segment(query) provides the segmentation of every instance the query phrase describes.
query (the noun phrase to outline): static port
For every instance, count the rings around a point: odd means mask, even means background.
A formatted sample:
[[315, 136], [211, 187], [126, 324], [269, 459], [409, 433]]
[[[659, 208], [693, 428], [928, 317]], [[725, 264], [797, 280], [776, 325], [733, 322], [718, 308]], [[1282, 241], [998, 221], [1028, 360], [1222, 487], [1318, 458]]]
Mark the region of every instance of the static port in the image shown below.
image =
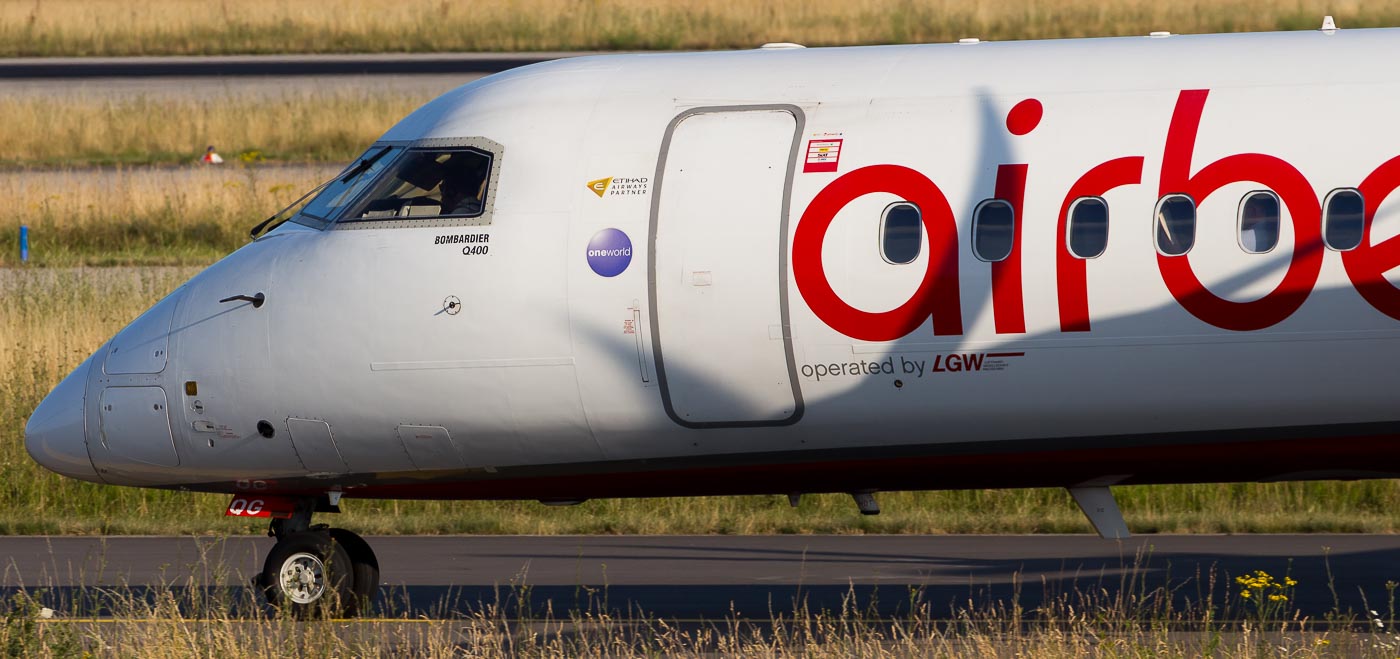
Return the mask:
[[275, 430], [271, 423], [265, 420], [262, 420], [257, 423], [257, 430], [260, 435], [266, 438], [273, 438], [275, 434]]

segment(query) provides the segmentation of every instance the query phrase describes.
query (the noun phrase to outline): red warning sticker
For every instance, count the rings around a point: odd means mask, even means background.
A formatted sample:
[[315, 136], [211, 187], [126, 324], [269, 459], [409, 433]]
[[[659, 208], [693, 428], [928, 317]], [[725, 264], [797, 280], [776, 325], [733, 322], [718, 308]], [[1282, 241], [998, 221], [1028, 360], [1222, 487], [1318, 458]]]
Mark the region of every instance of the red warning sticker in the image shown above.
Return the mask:
[[843, 139], [824, 138], [808, 140], [806, 158], [803, 173], [823, 172], [837, 172]]

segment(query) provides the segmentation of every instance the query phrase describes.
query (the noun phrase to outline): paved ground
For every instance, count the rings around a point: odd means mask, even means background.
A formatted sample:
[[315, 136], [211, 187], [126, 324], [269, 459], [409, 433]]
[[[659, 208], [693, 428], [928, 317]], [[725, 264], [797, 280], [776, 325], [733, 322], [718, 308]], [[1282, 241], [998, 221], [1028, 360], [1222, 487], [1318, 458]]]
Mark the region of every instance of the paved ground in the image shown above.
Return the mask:
[[395, 94], [428, 99], [487, 75], [483, 73], [458, 73], [452, 74], [351, 75], [280, 75], [225, 77], [214, 76], [54, 78], [6, 79], [0, 76], [0, 97], [80, 99], [94, 97], [117, 100], [136, 97], [157, 99], [197, 97], [219, 102], [248, 99], [269, 100], [309, 94]]
[[490, 74], [538, 62], [591, 53], [472, 53], [294, 56], [154, 57], [98, 58], [0, 58], [0, 97], [44, 96], [143, 96], [150, 97], [199, 95], [208, 98], [269, 98], [309, 92], [368, 92], [431, 97]]
[[[1338, 607], [1360, 613], [1373, 608], [1385, 613], [1388, 581], [1400, 582], [1400, 536], [1344, 535], [1245, 535], [1241, 536], [1142, 536], [1121, 543], [1088, 536], [1008, 536], [398, 537], [368, 538], [380, 558], [383, 579], [379, 607], [386, 612], [443, 615], [469, 612], [485, 601], [540, 610], [550, 602], [556, 612], [574, 607], [636, 612], [677, 619], [720, 618], [731, 614], [765, 618], [770, 611], [790, 611], [798, 600], [814, 608], [839, 608], [846, 597], [854, 596], [858, 605], [888, 617], [908, 610], [912, 602], [925, 603], [943, 617], [972, 602], [980, 606], [1017, 599], [1025, 608], [1080, 592], [1109, 597], [1168, 585], [1179, 605], [1198, 602], [1209, 592], [1217, 598], [1236, 591], [1234, 576], [1262, 569], [1280, 578], [1287, 572], [1300, 583], [1293, 598], [1303, 613], [1318, 616]], [[272, 540], [265, 538], [172, 538], [150, 537], [78, 538], [0, 537], [0, 554], [6, 564], [0, 590], [46, 587], [46, 596], [71, 604], [92, 586], [139, 596], [163, 584], [239, 593], [257, 569]]]
[[280, 55], [56, 58], [0, 58], [0, 79], [144, 77], [329, 75], [371, 75], [427, 74], [492, 73], [539, 62], [594, 53], [540, 52], [536, 53], [445, 53], [345, 55]]

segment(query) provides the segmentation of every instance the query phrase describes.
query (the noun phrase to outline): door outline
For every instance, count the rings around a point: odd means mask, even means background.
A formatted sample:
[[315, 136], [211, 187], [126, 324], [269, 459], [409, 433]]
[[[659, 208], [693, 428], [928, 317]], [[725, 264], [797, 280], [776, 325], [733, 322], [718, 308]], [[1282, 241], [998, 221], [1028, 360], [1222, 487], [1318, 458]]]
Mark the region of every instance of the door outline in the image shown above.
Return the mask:
[[[789, 238], [788, 233], [795, 168], [805, 124], [805, 113], [797, 106], [786, 104], [759, 104], [755, 105], [714, 106], [697, 107], [681, 112], [667, 126], [660, 148], [651, 203], [648, 239], [648, 285], [650, 330], [656, 377], [665, 411], [672, 420], [683, 427], [695, 429], [783, 426], [795, 424], [801, 419], [805, 410], [795, 360], [789, 309], [788, 280]], [[664, 189], [664, 173], [674, 132], [685, 119], [698, 115], [757, 111], [777, 111], [790, 113], [795, 123], [784, 182], [780, 219], [778, 284], [780, 320], [788, 373], [794, 401], [793, 412], [784, 419], [753, 421], [692, 422], [680, 417], [673, 406], [665, 370], [658, 318], [658, 300], [656, 266], [656, 242], [661, 196]]]

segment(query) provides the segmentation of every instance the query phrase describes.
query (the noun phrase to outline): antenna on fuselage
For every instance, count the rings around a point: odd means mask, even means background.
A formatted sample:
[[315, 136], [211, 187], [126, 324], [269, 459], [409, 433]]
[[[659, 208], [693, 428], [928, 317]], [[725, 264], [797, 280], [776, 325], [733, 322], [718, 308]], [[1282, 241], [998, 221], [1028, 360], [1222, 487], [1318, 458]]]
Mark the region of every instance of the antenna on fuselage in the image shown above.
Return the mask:
[[1110, 488], [1106, 485], [1089, 483], [1066, 488], [1101, 537], [1105, 539], [1127, 539], [1130, 534], [1123, 517]]
[[873, 490], [863, 490], [850, 493], [857, 505], [859, 510], [862, 515], [877, 515], [881, 512]]

